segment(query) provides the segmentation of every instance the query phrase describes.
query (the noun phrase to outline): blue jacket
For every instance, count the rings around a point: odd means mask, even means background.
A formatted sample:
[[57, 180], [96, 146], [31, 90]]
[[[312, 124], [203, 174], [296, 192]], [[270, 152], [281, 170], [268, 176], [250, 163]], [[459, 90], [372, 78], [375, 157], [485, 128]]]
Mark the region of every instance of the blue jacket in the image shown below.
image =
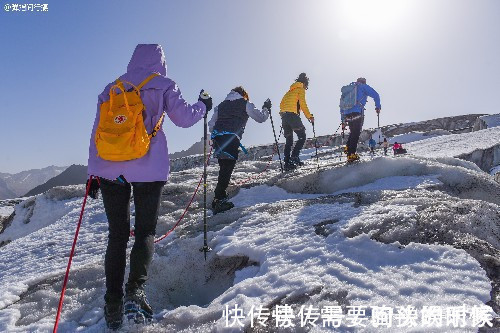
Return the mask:
[[364, 107], [367, 101], [368, 96], [373, 98], [375, 103], [376, 108], [381, 108], [380, 99], [379, 95], [373, 88], [366, 84], [360, 83], [355, 83], [358, 85], [357, 90], [357, 104], [349, 110], [340, 111], [342, 122], [345, 116], [351, 113], [364, 113]]
[[370, 147], [374, 147], [376, 146], [376, 142], [372, 137], [369, 141], [369, 145]]

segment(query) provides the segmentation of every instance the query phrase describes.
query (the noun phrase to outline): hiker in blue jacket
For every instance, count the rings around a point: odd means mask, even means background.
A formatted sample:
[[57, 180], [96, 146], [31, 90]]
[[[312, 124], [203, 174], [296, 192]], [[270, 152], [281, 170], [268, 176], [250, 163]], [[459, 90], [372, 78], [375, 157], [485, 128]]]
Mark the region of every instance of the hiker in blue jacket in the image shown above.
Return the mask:
[[368, 145], [369, 143], [370, 153], [373, 154], [376, 152], [374, 150], [376, 146], [376, 141], [372, 138], [374, 137], [370, 138], [369, 142]]
[[367, 101], [368, 96], [373, 98], [375, 103], [375, 109], [378, 115], [381, 110], [380, 98], [378, 93], [373, 88], [366, 84], [366, 78], [358, 78], [355, 83], [357, 91], [355, 105], [349, 109], [345, 110], [340, 110], [343, 127], [347, 124], [349, 127], [350, 133], [346, 144], [348, 161], [354, 161], [359, 159], [359, 157], [356, 153], [358, 143], [364, 120], [364, 107]]

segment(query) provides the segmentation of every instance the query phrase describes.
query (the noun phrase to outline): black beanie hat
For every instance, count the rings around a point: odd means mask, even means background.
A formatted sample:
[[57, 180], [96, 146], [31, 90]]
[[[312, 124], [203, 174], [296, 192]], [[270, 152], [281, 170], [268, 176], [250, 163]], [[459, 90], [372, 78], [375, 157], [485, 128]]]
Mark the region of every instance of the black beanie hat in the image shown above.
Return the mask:
[[296, 78], [296, 82], [300, 82], [304, 84], [304, 86], [307, 90], [308, 87], [309, 79], [306, 74], [307, 73], [300, 73], [297, 79]]

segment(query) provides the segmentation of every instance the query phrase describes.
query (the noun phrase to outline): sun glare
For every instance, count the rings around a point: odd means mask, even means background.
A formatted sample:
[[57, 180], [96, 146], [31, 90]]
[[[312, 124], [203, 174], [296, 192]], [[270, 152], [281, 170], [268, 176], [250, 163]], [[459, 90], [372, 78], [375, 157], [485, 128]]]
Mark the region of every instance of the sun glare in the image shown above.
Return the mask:
[[338, 6], [337, 8], [339, 16], [343, 19], [346, 28], [353, 29], [373, 29], [380, 30], [392, 28], [403, 20], [408, 19], [411, 1], [407, 0], [343, 0], [338, 2]]

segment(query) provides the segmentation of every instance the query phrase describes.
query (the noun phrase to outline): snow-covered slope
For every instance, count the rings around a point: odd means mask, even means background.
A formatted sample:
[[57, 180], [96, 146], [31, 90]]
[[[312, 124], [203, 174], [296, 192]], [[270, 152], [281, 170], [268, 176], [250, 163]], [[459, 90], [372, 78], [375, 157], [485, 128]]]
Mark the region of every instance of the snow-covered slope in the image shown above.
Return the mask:
[[[428, 132], [412, 132], [404, 134], [397, 135], [388, 139], [389, 144], [393, 144], [396, 142], [402, 144], [414, 142], [434, 137], [451, 134], [451, 132], [444, 130], [436, 130]], [[378, 135], [373, 136], [378, 142]]]
[[[383, 140], [384, 136], [388, 138], [389, 143], [393, 144], [395, 142], [404, 143], [408, 143], [453, 133], [470, 132], [473, 124], [482, 114], [470, 114], [465, 115], [433, 119], [425, 121], [399, 124], [395, 124], [383, 126], [379, 129], [364, 128], [360, 135], [360, 143], [357, 149], [364, 150], [368, 150], [368, 140], [372, 137], [378, 142]], [[181, 157], [171, 160], [171, 171], [179, 171], [201, 165], [203, 164], [203, 158], [201, 154], [203, 146], [199, 141], [186, 152], [179, 153]], [[341, 135], [340, 128], [338, 128], [334, 135], [318, 135], [315, 140], [312, 138], [307, 139], [304, 147], [309, 148], [315, 146], [316, 142], [320, 146], [334, 147], [344, 144], [348, 133], [348, 128], [344, 139]], [[246, 147], [249, 154], [240, 154], [239, 161], [257, 160], [271, 154], [274, 148], [273, 144]], [[279, 135], [278, 141], [283, 141], [283, 137]], [[284, 143], [280, 143], [280, 149], [283, 150]], [[198, 153], [198, 155], [185, 155], [190, 154]], [[175, 152], [172, 156], [177, 156]]]
[[425, 140], [412, 143], [406, 146], [411, 153], [415, 155], [427, 157], [442, 158], [455, 157], [472, 162], [481, 169], [495, 176], [496, 167], [500, 165], [500, 126], [464, 134], [454, 134], [449, 136], [432, 138]]
[[483, 150], [494, 146], [500, 144], [500, 126], [488, 129], [467, 133], [435, 137], [413, 143], [407, 146], [409, 151], [418, 156], [431, 157], [453, 157], [465, 154], [471, 153], [476, 150], [481, 149]]
[[14, 212], [14, 208], [9, 206], [1, 206], [0, 209], [0, 216], [8, 216]]
[[[157, 244], [146, 291], [155, 310], [156, 325], [139, 329], [145, 332], [281, 332], [332, 331], [332, 327], [322, 327], [339, 310], [341, 332], [475, 332], [482, 321], [475, 321], [482, 312], [487, 323], [500, 311], [499, 270], [500, 264], [500, 185], [474, 164], [450, 156], [489, 145], [500, 134], [492, 129], [458, 136], [450, 135], [415, 142], [416, 156], [399, 157], [367, 156], [358, 164], [345, 166], [334, 148], [320, 148], [320, 161], [309, 158], [299, 171], [280, 175], [278, 161], [273, 161], [266, 170], [266, 160], [238, 162], [233, 178], [234, 184], [230, 188], [234, 209], [208, 218], [210, 252], [206, 262], [199, 250], [203, 243], [201, 214], [202, 196], [198, 195], [187, 216], [173, 234]], [[65, 267], [82, 201], [83, 185], [52, 189], [17, 205], [13, 222], [0, 236], [0, 272], [0, 332], [51, 331]], [[101, 199], [88, 201], [71, 273], [59, 331], [102, 332], [104, 328], [102, 309], [104, 289], [103, 261], [107, 234], [107, 225]], [[200, 167], [173, 173], [164, 190], [157, 234], [162, 235], [175, 223], [189, 199], [202, 171]], [[209, 165], [209, 201], [216, 181], [218, 166]], [[436, 143], [454, 153], [447, 155], [433, 151]], [[243, 311], [237, 319], [234, 311], [225, 316], [223, 311], [236, 308]], [[391, 308], [391, 325], [380, 321]], [[303, 150], [303, 158], [310, 157], [314, 149]], [[301, 329], [301, 319], [310, 318]]]

